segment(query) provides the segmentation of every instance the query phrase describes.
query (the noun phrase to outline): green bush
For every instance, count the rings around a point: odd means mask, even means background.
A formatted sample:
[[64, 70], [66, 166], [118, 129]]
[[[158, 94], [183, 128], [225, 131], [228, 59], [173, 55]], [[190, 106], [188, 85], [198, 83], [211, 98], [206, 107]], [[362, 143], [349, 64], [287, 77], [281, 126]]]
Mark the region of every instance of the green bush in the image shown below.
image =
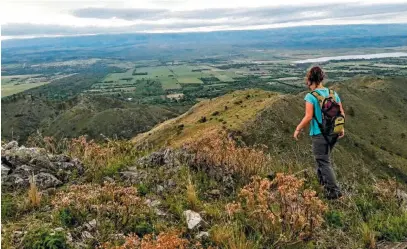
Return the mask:
[[68, 227], [72, 227], [78, 224], [78, 220], [74, 212], [71, 210], [67, 208], [63, 208], [59, 213], [59, 219], [62, 225]]
[[34, 230], [30, 231], [24, 236], [23, 243], [23, 248], [26, 249], [67, 249], [69, 248], [66, 242], [65, 236], [62, 232], [51, 233], [51, 231], [47, 229], [43, 228], [41, 228]]
[[148, 194], [149, 190], [147, 186], [144, 184], [139, 184], [137, 187], [137, 191], [140, 196], [144, 196]]
[[343, 217], [342, 213], [334, 210], [327, 212], [325, 216], [326, 221], [330, 226], [339, 228], [343, 227], [343, 220], [342, 222]]
[[140, 237], [142, 237], [147, 234], [150, 234], [154, 232], [154, 227], [149, 223], [145, 221], [144, 221], [140, 223], [135, 225], [132, 230], [134, 231], [131, 231], [135, 233]]

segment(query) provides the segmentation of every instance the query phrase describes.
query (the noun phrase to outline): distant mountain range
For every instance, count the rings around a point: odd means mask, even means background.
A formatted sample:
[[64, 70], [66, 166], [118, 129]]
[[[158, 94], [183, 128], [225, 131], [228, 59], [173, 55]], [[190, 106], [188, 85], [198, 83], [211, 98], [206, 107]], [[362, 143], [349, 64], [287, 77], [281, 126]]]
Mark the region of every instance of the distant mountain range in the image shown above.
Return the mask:
[[132, 34], [112, 34], [85, 36], [46, 38], [18, 39], [2, 40], [3, 64], [15, 61], [23, 55], [27, 55], [36, 60], [58, 60], [80, 58], [103, 57], [141, 59], [156, 59], [163, 58], [170, 59], [180, 52], [190, 54], [206, 56], [215, 55], [220, 52], [238, 53], [239, 49], [311, 49], [384, 47], [407, 46], [407, 24], [384, 24], [380, 25], [349, 25], [327, 26], [310, 26], [263, 30], [229, 31], [182, 33], [148, 34], [144, 33]]

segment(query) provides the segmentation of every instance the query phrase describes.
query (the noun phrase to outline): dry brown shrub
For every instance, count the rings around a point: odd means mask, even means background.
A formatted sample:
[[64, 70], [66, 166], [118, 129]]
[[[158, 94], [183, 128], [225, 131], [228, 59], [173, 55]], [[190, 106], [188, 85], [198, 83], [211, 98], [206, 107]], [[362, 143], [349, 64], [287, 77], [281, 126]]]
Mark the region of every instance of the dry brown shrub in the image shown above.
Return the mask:
[[105, 243], [98, 248], [101, 249], [177, 249], [194, 248], [199, 249], [203, 248], [199, 243], [193, 244], [186, 239], [180, 238], [180, 233], [176, 231], [170, 231], [165, 233], [163, 232], [158, 235], [159, 236], [154, 236], [150, 234], [145, 236], [141, 239], [136, 235], [132, 234], [125, 237], [125, 241], [123, 245], [117, 246], [113, 245], [109, 242]]
[[240, 192], [239, 197], [239, 202], [226, 205], [227, 213], [233, 217], [244, 217], [244, 222], [251, 226], [263, 234], [266, 234], [272, 238], [274, 243], [279, 243], [294, 242], [300, 240], [310, 239], [321, 226], [323, 222], [323, 214], [327, 210], [327, 206], [316, 196], [316, 192], [312, 190], [303, 188], [303, 181], [292, 175], [286, 175], [279, 172], [274, 180], [263, 179], [257, 176], [253, 177], [252, 182], [244, 187]]
[[204, 164], [216, 167], [221, 167], [229, 172], [237, 173], [245, 177], [249, 177], [253, 175], [264, 173], [270, 163], [270, 157], [260, 148], [255, 148], [244, 146], [238, 146], [236, 142], [227, 136], [225, 132], [221, 133], [215, 131], [208, 134], [204, 137], [198, 140], [185, 144], [185, 147], [195, 154], [195, 159], [197, 164]]
[[374, 189], [374, 193], [383, 201], [387, 201], [394, 200], [397, 198], [397, 192], [399, 189], [398, 183], [396, 181], [389, 179], [387, 180], [381, 180], [375, 183], [373, 189]]
[[96, 216], [98, 220], [110, 219], [114, 224], [116, 228], [120, 228], [126, 226], [133, 216], [137, 215], [148, 214], [150, 210], [142, 198], [137, 195], [137, 189], [134, 187], [123, 187], [113, 183], [104, 183], [104, 185], [93, 184], [77, 185], [70, 186], [67, 191], [58, 192], [52, 201], [52, 203], [57, 210], [61, 210], [65, 208], [71, 209], [83, 214]]

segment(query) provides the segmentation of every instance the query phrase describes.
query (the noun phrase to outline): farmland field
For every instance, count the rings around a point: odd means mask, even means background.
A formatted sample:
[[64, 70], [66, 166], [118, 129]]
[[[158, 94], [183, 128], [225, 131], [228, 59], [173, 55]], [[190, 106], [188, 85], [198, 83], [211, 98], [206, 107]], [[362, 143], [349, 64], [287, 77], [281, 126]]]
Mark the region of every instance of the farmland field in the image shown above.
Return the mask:
[[1, 79], [1, 95], [2, 97], [11, 95], [36, 87], [49, 83], [47, 78], [39, 74], [32, 74], [30, 75], [24, 75], [2, 76]]
[[41, 86], [48, 83], [49, 82], [41, 82], [39, 83], [30, 83], [14, 85], [12, 84], [2, 84], [1, 91], [1, 95], [2, 97], [11, 95], [36, 87]]

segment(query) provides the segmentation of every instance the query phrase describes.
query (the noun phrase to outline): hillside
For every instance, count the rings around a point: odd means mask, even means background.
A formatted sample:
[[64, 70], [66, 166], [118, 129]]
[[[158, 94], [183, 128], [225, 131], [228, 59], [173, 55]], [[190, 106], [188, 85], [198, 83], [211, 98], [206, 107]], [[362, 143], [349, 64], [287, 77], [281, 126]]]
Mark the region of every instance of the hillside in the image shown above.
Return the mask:
[[[2, 248], [92, 248], [115, 249], [140, 248], [192, 249], [215, 248], [252, 249], [277, 248], [356, 248], [405, 248], [407, 241], [407, 179], [406, 116], [407, 92], [405, 79], [369, 77], [359, 77], [333, 86], [340, 94], [347, 113], [346, 137], [340, 141], [334, 153], [334, 167], [345, 196], [338, 200], [327, 200], [313, 170], [314, 166], [309, 138], [305, 133], [299, 143], [292, 140], [292, 132], [302, 116], [304, 92], [297, 95], [286, 95], [254, 89], [233, 92], [217, 98], [201, 101], [184, 114], [157, 125], [149, 131], [138, 135], [130, 141], [113, 139], [99, 143], [82, 138], [60, 141], [49, 139], [37, 140], [37, 147], [27, 148], [14, 141], [2, 145]], [[88, 98], [80, 100], [53, 120], [55, 127], [73, 121], [63, 129], [54, 129], [49, 132], [69, 132], [70, 127], [80, 127], [79, 131], [106, 123], [106, 119], [122, 118], [127, 122], [127, 113], [122, 116], [120, 109], [131, 107], [123, 102], [101, 99], [99, 103]], [[154, 119], [157, 110], [145, 108], [148, 119]], [[116, 127], [109, 126], [105, 129], [123, 129], [119, 122]]]
[[[407, 125], [407, 106], [407, 91], [405, 79], [395, 79], [387, 78], [383, 79], [372, 77], [361, 77], [344, 82], [333, 87], [340, 94], [347, 114], [346, 127], [346, 136], [338, 145], [334, 154], [340, 177], [352, 178], [355, 182], [367, 178], [377, 177], [379, 172], [392, 177], [396, 177], [401, 181], [407, 183]], [[285, 157], [289, 158], [295, 155], [297, 160], [308, 160], [312, 166], [307, 153], [311, 149], [306, 145], [310, 142], [307, 134], [303, 134], [303, 140], [296, 144], [291, 137], [292, 133], [303, 114], [303, 101], [304, 93], [294, 96], [286, 96], [280, 101], [269, 107], [259, 114], [256, 118], [247, 124], [243, 131], [244, 140], [250, 144], [265, 144], [273, 151], [278, 153]]]
[[[303, 134], [302, 141], [296, 142], [292, 139], [292, 132], [302, 117], [304, 105], [303, 100], [305, 92], [297, 95], [281, 95], [269, 92], [257, 90], [248, 90], [235, 92], [209, 101], [200, 102], [184, 115], [167, 121], [158, 125], [150, 131], [140, 134], [132, 140], [139, 144], [147, 143], [154, 145], [158, 148], [164, 145], [176, 148], [190, 140], [195, 140], [214, 130], [219, 131], [224, 130], [234, 135], [242, 136], [244, 142], [250, 145], [261, 144], [268, 146], [269, 152], [280, 154], [284, 157], [291, 158], [293, 153], [297, 160], [307, 160], [313, 166], [310, 156], [309, 139], [307, 133]], [[400, 79], [365, 77], [360, 77], [332, 86], [340, 94], [347, 113], [346, 138], [341, 141], [337, 147], [335, 155], [339, 168], [347, 173], [354, 172], [355, 167], [363, 165], [369, 165], [368, 172], [373, 171], [385, 172], [407, 183], [407, 148], [406, 144], [407, 124], [406, 108], [407, 98], [406, 79]], [[203, 123], [199, 121], [202, 117], [206, 117], [207, 121]], [[355, 179], [361, 177], [354, 174]]]
[[66, 137], [70, 138], [82, 135], [86, 135], [96, 139], [102, 139], [100, 133], [108, 137], [130, 138], [140, 132], [148, 130], [156, 124], [170, 118], [174, 117], [179, 114], [177, 110], [157, 105], [146, 105], [107, 97], [93, 96], [82, 96], [73, 98], [66, 101], [48, 101], [41, 98], [33, 97], [28, 97], [2, 103], [2, 130], [3, 138], [8, 139], [16, 139], [21, 142], [25, 142], [27, 138], [38, 130], [44, 135], [60, 138]]
[[157, 125], [152, 130], [138, 135], [132, 140], [137, 144], [149, 144], [156, 147], [165, 146], [179, 147], [184, 143], [196, 140], [203, 137], [207, 134], [213, 132], [218, 132], [223, 130], [234, 131], [238, 131], [242, 129], [244, 124], [253, 118], [266, 107], [272, 104], [280, 98], [278, 94], [261, 90], [244, 90], [234, 92], [217, 98], [201, 101], [184, 114], [180, 116]]

